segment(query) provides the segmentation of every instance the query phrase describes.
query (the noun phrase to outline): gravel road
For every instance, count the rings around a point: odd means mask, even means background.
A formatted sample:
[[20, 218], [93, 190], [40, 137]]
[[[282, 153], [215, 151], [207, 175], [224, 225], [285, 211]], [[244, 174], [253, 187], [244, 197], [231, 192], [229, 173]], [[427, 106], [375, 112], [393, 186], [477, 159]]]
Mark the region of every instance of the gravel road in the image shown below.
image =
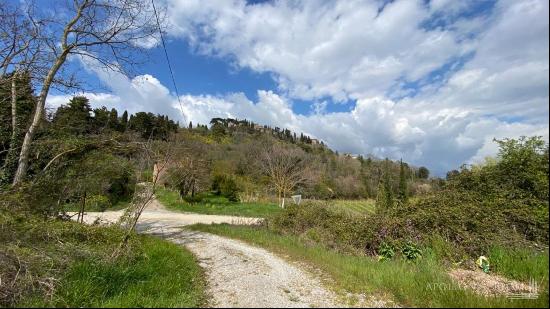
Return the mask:
[[[184, 246], [194, 253], [207, 276], [209, 300], [208, 307], [339, 307], [346, 306], [338, 302], [337, 297], [333, 292], [324, 288], [319, 278], [293, 264], [286, 261], [263, 249], [251, 246], [242, 242], [206, 233], [190, 231], [180, 227], [197, 223], [218, 223], [251, 224], [257, 223], [260, 219], [180, 213], [175, 213], [167, 210], [154, 199], [143, 213], [137, 227], [138, 231], [155, 235]], [[90, 212], [86, 214], [84, 219], [86, 223], [93, 223], [98, 218], [105, 223], [115, 222], [122, 215], [123, 211], [114, 211], [99, 213]]]

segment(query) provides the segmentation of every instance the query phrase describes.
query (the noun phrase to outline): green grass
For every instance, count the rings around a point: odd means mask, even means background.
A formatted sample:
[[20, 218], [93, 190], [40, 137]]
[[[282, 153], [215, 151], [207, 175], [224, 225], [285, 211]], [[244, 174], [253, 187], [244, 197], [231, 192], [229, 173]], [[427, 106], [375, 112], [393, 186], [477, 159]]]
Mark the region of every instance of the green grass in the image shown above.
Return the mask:
[[184, 248], [158, 238], [141, 235], [133, 235], [125, 249], [121, 251], [118, 258], [112, 258], [112, 253], [117, 250], [125, 232], [117, 227], [87, 226], [72, 222], [50, 219], [44, 219], [30, 215], [4, 211], [0, 210], [0, 276], [2, 283], [10, 282], [10, 286], [0, 286], [0, 307], [179, 307], [195, 307], [203, 305], [205, 300], [203, 274], [192, 254]]
[[446, 271], [437, 260], [435, 256], [427, 252], [423, 258], [417, 263], [412, 263], [401, 260], [396, 260], [381, 262], [369, 257], [340, 254], [330, 250], [320, 245], [309, 243], [298, 237], [280, 235], [263, 228], [241, 226], [219, 225], [194, 225], [192, 229], [203, 231], [238, 239], [251, 243], [288, 257], [314, 266], [330, 276], [336, 289], [393, 299], [399, 306], [456, 307], [548, 307], [548, 265], [544, 275], [536, 272], [528, 274], [541, 282], [544, 292], [537, 300], [510, 300], [503, 297], [486, 298], [475, 294], [458, 286], [446, 275]]
[[329, 209], [340, 210], [348, 213], [354, 215], [366, 215], [371, 214], [375, 212], [375, 201], [371, 199], [349, 200], [344, 200], [337, 199], [328, 201]]
[[246, 217], [259, 217], [263, 218], [281, 211], [280, 207], [273, 203], [250, 203], [232, 202], [222, 196], [218, 196], [207, 194], [201, 196], [201, 200], [199, 202], [191, 203], [180, 199], [179, 194], [174, 191], [162, 188], [159, 188], [155, 193], [158, 200], [169, 209], [177, 211], [214, 215], [228, 215]]
[[130, 260], [120, 260], [115, 262], [97, 261], [93, 259], [86, 259], [71, 266], [60, 282], [58, 288], [51, 301], [40, 300], [34, 303], [23, 304], [35, 307], [49, 306], [58, 307], [180, 307], [195, 307], [201, 305], [203, 300], [203, 288], [202, 273], [200, 268], [196, 263], [192, 254], [177, 245], [149, 237], [141, 239], [141, 246], [142, 254]]
[[548, 248], [545, 252], [523, 249], [507, 249], [500, 247], [495, 247], [490, 250], [488, 257], [492, 270], [509, 278], [522, 281], [527, 282], [533, 278], [539, 281], [543, 281], [548, 282], [549, 278], [549, 259]]

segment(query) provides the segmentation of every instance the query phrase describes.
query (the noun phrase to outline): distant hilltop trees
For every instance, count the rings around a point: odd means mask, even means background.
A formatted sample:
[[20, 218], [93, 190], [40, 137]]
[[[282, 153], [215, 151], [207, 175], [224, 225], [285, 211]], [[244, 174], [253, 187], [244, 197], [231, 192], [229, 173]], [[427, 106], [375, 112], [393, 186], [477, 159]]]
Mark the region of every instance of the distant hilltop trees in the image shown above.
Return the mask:
[[[295, 131], [294, 133], [288, 129], [284, 129], [277, 127], [273, 127], [265, 125], [261, 125], [245, 119], [241, 120], [230, 118], [212, 118], [210, 122], [211, 130], [220, 134], [224, 134], [236, 131], [243, 131], [249, 133], [261, 132], [262, 133], [267, 133], [280, 139], [286, 141], [293, 143], [300, 143], [312, 145], [325, 145], [323, 141], [316, 139], [302, 133], [298, 136]], [[189, 128], [192, 128], [192, 123], [190, 123]]]

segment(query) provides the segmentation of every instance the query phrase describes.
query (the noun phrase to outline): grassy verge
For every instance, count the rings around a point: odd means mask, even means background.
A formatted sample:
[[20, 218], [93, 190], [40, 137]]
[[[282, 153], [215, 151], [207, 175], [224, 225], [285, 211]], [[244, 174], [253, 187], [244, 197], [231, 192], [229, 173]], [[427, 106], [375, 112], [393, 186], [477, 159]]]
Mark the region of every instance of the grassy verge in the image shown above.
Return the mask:
[[111, 259], [111, 254], [118, 246], [123, 234], [120, 229], [113, 227], [85, 226], [76, 223], [56, 220], [44, 220], [26, 216], [16, 216], [0, 212], [0, 275], [3, 286], [0, 286], [0, 307], [23, 306], [38, 307], [196, 307], [203, 304], [204, 296], [204, 284], [202, 272], [191, 253], [179, 246], [153, 237], [138, 235], [132, 237], [128, 247], [121, 254], [119, 258]]
[[218, 196], [206, 195], [201, 198], [200, 201], [192, 203], [181, 200], [177, 192], [162, 188], [159, 188], [156, 194], [157, 199], [164, 205], [171, 210], [204, 214], [215, 215], [228, 215], [246, 217], [266, 217], [270, 215], [281, 211], [281, 208], [275, 204], [269, 203], [252, 203], [230, 202], [227, 198]]
[[537, 300], [510, 300], [503, 297], [486, 298], [477, 295], [468, 290], [462, 289], [449, 279], [445, 271], [434, 255], [427, 252], [421, 260], [415, 263], [411, 263], [401, 260], [396, 260], [381, 262], [369, 257], [340, 254], [317, 244], [311, 244], [296, 236], [283, 236], [263, 228], [223, 225], [196, 225], [191, 228], [245, 241], [287, 256], [293, 259], [308, 263], [320, 269], [330, 276], [336, 288], [352, 292], [387, 296], [402, 306], [426, 307], [548, 307], [548, 267], [545, 274], [530, 273], [534, 278], [542, 282], [544, 291]]
[[491, 262], [494, 271], [508, 278], [526, 282], [532, 279], [539, 281], [545, 281], [548, 285], [549, 275], [549, 252], [543, 253], [532, 250], [522, 249], [507, 249], [500, 247], [494, 247], [490, 250], [488, 258]]

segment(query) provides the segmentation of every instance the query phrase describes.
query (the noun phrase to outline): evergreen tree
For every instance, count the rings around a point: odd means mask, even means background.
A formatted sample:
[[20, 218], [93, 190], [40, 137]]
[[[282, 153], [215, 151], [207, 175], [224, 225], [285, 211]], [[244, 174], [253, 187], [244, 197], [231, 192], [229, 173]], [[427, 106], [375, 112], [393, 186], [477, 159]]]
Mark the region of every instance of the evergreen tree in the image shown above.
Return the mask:
[[395, 203], [393, 193], [391, 181], [391, 177], [390, 164], [389, 159], [385, 159], [385, 169], [383, 177], [379, 184], [376, 203], [377, 211], [384, 211], [393, 208]]
[[67, 105], [63, 105], [57, 109], [52, 122], [55, 129], [60, 132], [64, 132], [76, 135], [82, 135], [90, 132], [93, 126], [92, 121], [93, 119], [90, 114], [92, 110], [90, 106], [89, 101], [86, 97], [80, 96], [76, 96], [71, 99]]
[[400, 163], [399, 188], [398, 197], [398, 202], [401, 206], [402, 205], [406, 203], [408, 199], [408, 192], [406, 174], [405, 169], [405, 165], [401, 159]]
[[101, 132], [109, 126], [109, 119], [110, 117], [109, 112], [105, 106], [102, 106], [104, 107], [94, 109], [93, 112], [94, 112], [93, 123], [93, 128], [95, 132]]
[[109, 128], [116, 131], [120, 130], [120, 125], [118, 117], [118, 113], [116, 109], [114, 108], [112, 108], [109, 114], [109, 119], [108, 124]]
[[124, 131], [127, 129], [128, 123], [128, 112], [125, 110], [121, 118], [120, 124], [121, 126], [121, 130]]
[[192, 121], [190, 121], [188, 127], [190, 130], [194, 128], [193, 127]]
[[219, 141], [226, 135], [226, 132], [224, 127], [222, 123], [216, 122], [211, 127], [212, 134], [215, 139]]

